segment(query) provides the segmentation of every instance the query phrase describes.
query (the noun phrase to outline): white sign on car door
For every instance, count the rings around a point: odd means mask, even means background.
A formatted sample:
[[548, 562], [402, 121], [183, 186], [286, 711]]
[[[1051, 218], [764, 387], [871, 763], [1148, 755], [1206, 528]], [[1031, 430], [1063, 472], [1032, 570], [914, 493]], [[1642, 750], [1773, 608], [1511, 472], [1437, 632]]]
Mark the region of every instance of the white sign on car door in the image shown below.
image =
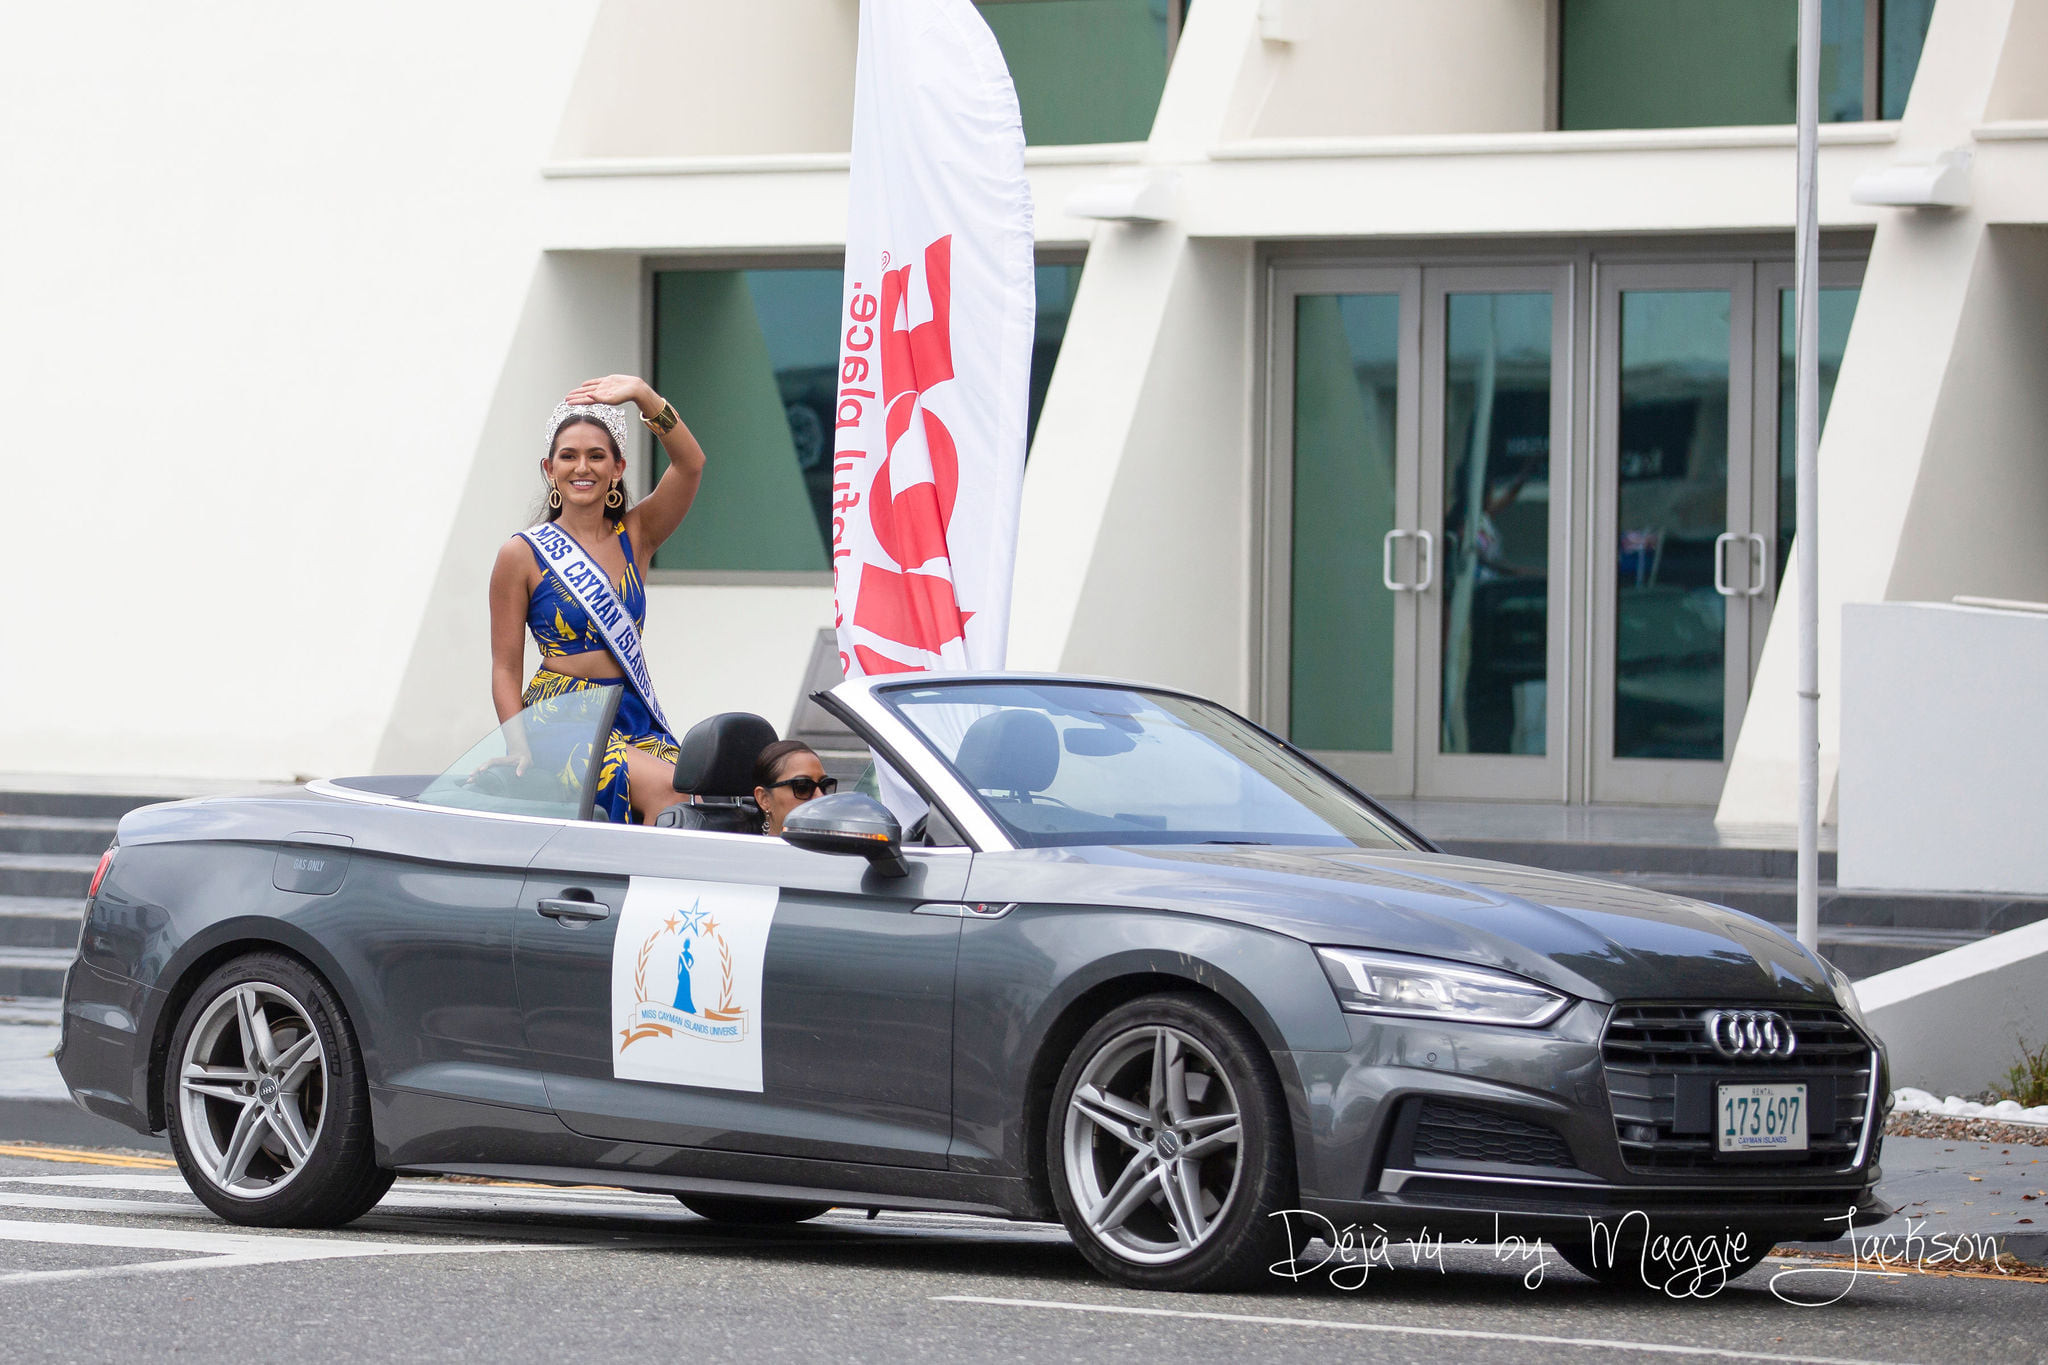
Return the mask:
[[763, 960], [779, 894], [778, 888], [679, 879], [632, 877], [628, 887], [613, 948], [612, 976], [613, 1072], [618, 1079], [762, 1092], [761, 1015]]

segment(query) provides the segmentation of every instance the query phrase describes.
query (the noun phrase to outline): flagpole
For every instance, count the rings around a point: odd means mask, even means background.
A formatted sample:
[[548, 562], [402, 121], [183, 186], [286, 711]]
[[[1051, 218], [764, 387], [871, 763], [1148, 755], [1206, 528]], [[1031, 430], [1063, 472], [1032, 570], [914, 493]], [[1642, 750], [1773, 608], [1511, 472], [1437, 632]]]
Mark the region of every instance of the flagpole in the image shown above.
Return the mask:
[[1799, 942], [1817, 952], [1819, 919], [1819, 713], [1817, 500], [1818, 390], [1818, 304], [1817, 147], [1819, 67], [1821, 42], [1821, 0], [1799, 0], [1796, 99], [1797, 136], [1795, 282], [1796, 529], [1794, 542], [1798, 574], [1798, 834], [1796, 924]]

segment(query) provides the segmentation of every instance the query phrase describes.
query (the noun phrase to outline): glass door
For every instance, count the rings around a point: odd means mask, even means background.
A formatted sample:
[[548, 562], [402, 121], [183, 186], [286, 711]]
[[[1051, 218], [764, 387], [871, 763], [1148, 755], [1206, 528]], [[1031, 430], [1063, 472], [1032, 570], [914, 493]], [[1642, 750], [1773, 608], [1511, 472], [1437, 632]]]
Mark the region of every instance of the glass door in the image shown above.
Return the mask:
[[1273, 727], [1376, 795], [1557, 800], [1565, 796], [1566, 539], [1569, 529], [1567, 448], [1570, 267], [1281, 268], [1274, 273], [1267, 485], [1273, 550], [1267, 559], [1262, 713]]
[[[1796, 516], [1795, 497], [1796, 435], [1794, 401], [1795, 278], [1792, 263], [1779, 260], [1758, 265], [1753, 377], [1755, 388], [1754, 475], [1755, 523], [1771, 545], [1771, 568], [1766, 589], [1751, 610], [1751, 674], [1760, 658], [1777, 592], [1790, 556]], [[1820, 414], [1823, 428], [1860, 293], [1863, 266], [1860, 260], [1822, 260], [1819, 330]]]
[[1274, 549], [1267, 566], [1263, 708], [1267, 723], [1373, 794], [1399, 796], [1414, 789], [1416, 586], [1424, 563], [1416, 517], [1418, 271], [1306, 268], [1275, 272], [1272, 301], [1267, 489]]
[[[1792, 514], [1791, 263], [1772, 259], [1659, 260], [1645, 249], [1610, 257], [1587, 250], [1567, 260], [1526, 264], [1276, 265], [1272, 274], [1260, 711], [1265, 722], [1378, 796], [1710, 805], [1718, 798], [1790, 548]], [[1862, 263], [1845, 255], [1822, 262], [1822, 419], [1857, 302]]]
[[1740, 264], [1604, 265], [1599, 278], [1593, 543], [1594, 630], [1592, 796], [1595, 801], [1710, 803], [1718, 797], [1746, 698], [1758, 641], [1774, 569], [1773, 533], [1755, 478], [1750, 382], [1754, 266]]
[[1423, 280], [1423, 414], [1418, 545], [1424, 561], [1418, 587], [1418, 796], [1561, 800], [1566, 796], [1568, 622], [1570, 267], [1560, 266], [1427, 268]]

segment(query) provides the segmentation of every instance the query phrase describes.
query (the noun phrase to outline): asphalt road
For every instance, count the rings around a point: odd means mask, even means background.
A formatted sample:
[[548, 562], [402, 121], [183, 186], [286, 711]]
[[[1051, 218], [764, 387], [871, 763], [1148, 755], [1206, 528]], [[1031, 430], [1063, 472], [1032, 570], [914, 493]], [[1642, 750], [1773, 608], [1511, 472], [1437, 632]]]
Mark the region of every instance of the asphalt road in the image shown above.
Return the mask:
[[[153, 1158], [87, 1164], [0, 1156], [0, 1356], [11, 1362], [194, 1358], [266, 1361], [473, 1360], [1168, 1360], [1187, 1365], [1248, 1359], [1472, 1362], [1758, 1360], [2009, 1362], [2048, 1360], [2048, 1283], [1925, 1273], [1855, 1277], [1777, 1260], [1708, 1299], [1670, 1300], [1606, 1290], [1553, 1261], [1532, 1288], [1533, 1261], [1485, 1247], [1447, 1247], [1437, 1263], [1374, 1268], [1358, 1288], [1338, 1288], [1325, 1273], [1236, 1296], [1151, 1295], [1120, 1289], [1092, 1275], [1057, 1228], [934, 1215], [833, 1215], [791, 1230], [741, 1236], [695, 1219], [671, 1199], [604, 1190], [402, 1181], [374, 1213], [338, 1233], [235, 1229], [213, 1217]], [[1774, 1275], [1782, 1291], [1838, 1301], [1824, 1307], [1794, 1307], [1772, 1291]]]

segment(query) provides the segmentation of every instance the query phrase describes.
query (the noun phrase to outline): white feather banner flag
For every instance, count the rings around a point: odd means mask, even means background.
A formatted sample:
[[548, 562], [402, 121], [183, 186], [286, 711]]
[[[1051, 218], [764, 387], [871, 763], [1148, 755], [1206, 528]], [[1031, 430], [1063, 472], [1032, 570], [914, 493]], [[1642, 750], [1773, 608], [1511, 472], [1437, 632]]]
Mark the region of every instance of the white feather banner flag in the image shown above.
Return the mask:
[[1016, 95], [997, 41], [970, 0], [862, 0], [835, 428], [833, 557], [839, 654], [845, 675], [1001, 668], [1005, 661], [1035, 322], [1033, 209], [1023, 163], [1024, 139]]

